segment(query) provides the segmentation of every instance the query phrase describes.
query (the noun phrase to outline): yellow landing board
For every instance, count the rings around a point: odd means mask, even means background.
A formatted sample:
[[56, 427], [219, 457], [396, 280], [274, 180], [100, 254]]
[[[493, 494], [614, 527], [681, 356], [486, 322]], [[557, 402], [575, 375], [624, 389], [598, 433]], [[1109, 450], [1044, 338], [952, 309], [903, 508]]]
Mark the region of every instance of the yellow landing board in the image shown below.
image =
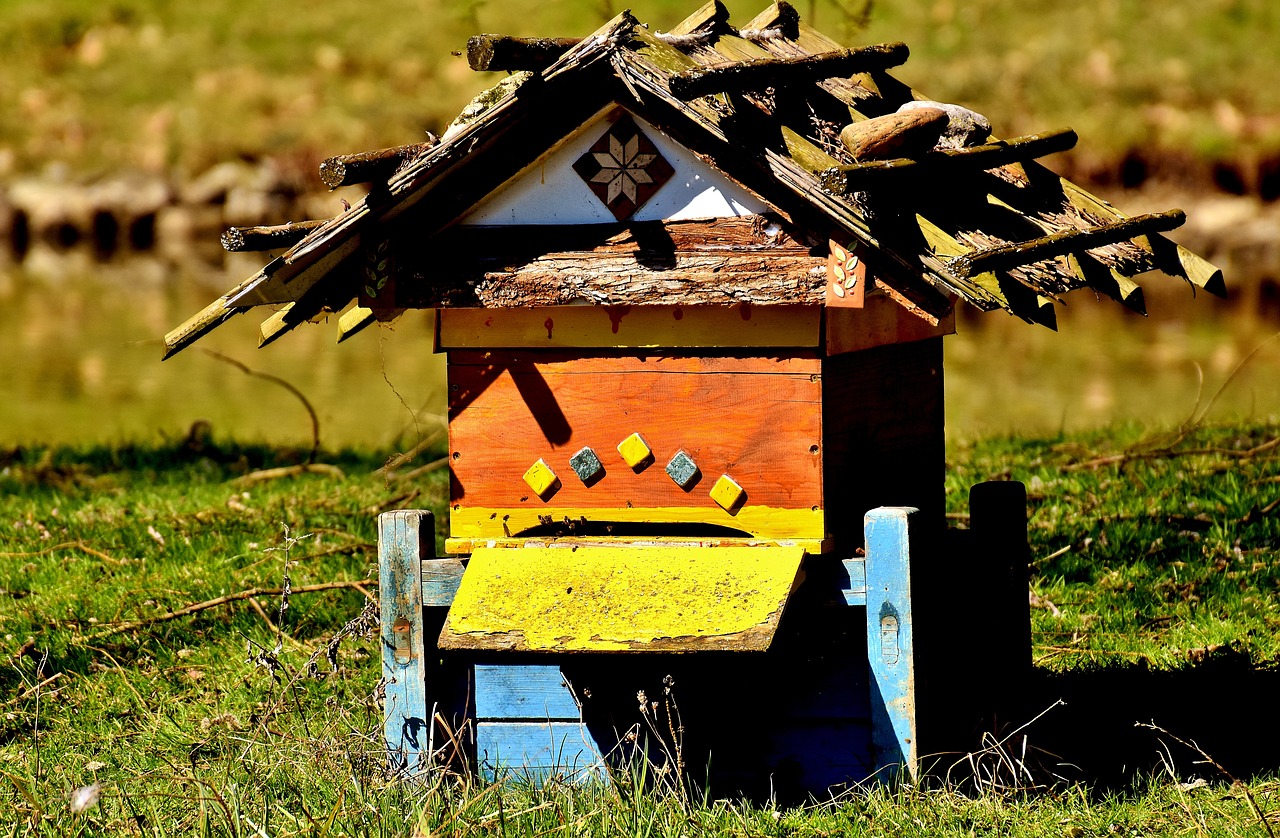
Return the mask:
[[799, 580], [803, 547], [694, 547], [477, 548], [473, 553], [440, 636], [440, 648], [534, 652], [763, 651], [769, 647], [788, 598]]

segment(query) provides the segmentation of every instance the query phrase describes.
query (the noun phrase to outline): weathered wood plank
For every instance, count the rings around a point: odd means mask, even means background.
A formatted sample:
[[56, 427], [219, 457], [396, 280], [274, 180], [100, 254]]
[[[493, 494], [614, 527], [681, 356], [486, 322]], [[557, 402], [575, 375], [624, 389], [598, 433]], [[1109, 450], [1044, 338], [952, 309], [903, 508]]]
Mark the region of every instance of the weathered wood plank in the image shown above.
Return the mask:
[[384, 735], [391, 763], [399, 770], [415, 773], [426, 768], [434, 750], [432, 709], [427, 703], [426, 646], [420, 564], [424, 557], [431, 557], [434, 547], [433, 514], [423, 510], [399, 510], [379, 515], [379, 576], [383, 677], [385, 684], [385, 710]]
[[421, 563], [421, 582], [423, 603], [424, 607], [446, 607], [450, 605], [455, 596], [464, 573], [464, 563], [457, 559], [446, 558], [442, 559], [424, 559]]
[[562, 306], [542, 308], [476, 309], [440, 309], [440, 346], [445, 348], [568, 347], [815, 347], [820, 341], [821, 309], [817, 306], [760, 306], [753, 310], [750, 320], [743, 320], [738, 306]]
[[726, 6], [719, 0], [709, 0], [683, 20], [664, 33], [659, 33], [658, 37], [670, 42], [684, 36], [710, 32], [727, 25], [730, 14]]
[[[651, 521], [656, 524], [703, 520], [766, 538], [821, 537], [821, 361], [814, 355], [755, 356], [585, 355], [579, 352], [512, 351], [483, 353], [454, 350], [449, 359], [452, 535], [456, 537], [502, 537], [518, 534], [517, 522], [589, 514], [594, 522]], [[545, 501], [535, 497], [523, 481], [525, 469], [542, 457], [561, 478], [562, 487]], [[745, 506], [733, 514], [719, 508], [707, 495], [712, 483], [727, 472], [748, 492]], [[657, 464], [637, 473], [625, 465], [615, 446], [636, 431], [647, 440]], [[703, 478], [685, 491], [664, 472], [665, 463], [681, 448], [696, 461]], [[583, 446], [593, 447], [603, 466], [604, 478], [588, 486], [575, 475], [567, 461]], [[674, 519], [666, 517], [682, 507], [688, 511]], [[479, 527], [468, 531], [460, 522]]]
[[581, 720], [581, 709], [561, 672], [559, 665], [511, 664], [476, 664], [475, 669], [476, 715], [478, 721], [548, 721], [561, 720], [575, 722]]
[[796, 583], [804, 550], [793, 547], [727, 547], [714, 549], [603, 547], [576, 549], [477, 549], [473, 554], [440, 636], [440, 648], [529, 652], [622, 652], [763, 651], [769, 647], [788, 599]]
[[967, 278], [977, 274], [1007, 269], [1020, 265], [1101, 247], [1132, 238], [1175, 229], [1185, 222], [1185, 213], [1180, 210], [1171, 210], [1166, 212], [1141, 215], [1110, 223], [1088, 230], [1068, 230], [1028, 241], [980, 249], [953, 259], [947, 264], [954, 275]]
[[756, 254], [675, 254], [673, 264], [656, 268], [646, 267], [630, 256], [601, 256], [586, 254], [551, 254], [512, 271], [486, 271], [474, 277], [455, 276], [428, 286], [424, 281], [397, 286], [396, 307], [411, 308], [452, 307], [508, 308], [582, 304], [607, 305], [722, 305], [744, 303], [755, 305], [820, 305], [825, 289], [825, 261], [807, 255], [775, 256]]
[[914, 640], [910, 568], [911, 559], [910, 532], [917, 510], [904, 507], [881, 507], [867, 513], [865, 521], [867, 592], [867, 652], [871, 678], [871, 696], [872, 740], [878, 777], [891, 779], [902, 773], [907, 781], [914, 783], [918, 780], [919, 758], [916, 710]]
[[897, 66], [905, 62], [910, 52], [905, 43], [896, 42], [853, 49], [844, 49], [792, 58], [758, 58], [720, 64], [682, 71], [670, 77], [669, 86], [671, 93], [679, 99], [688, 100], [726, 91], [736, 92], [815, 82], [823, 79]]
[[358, 333], [378, 320], [377, 314], [371, 309], [362, 307], [357, 305], [350, 308], [339, 317], [337, 342], [341, 343]]
[[542, 782], [554, 776], [573, 780], [584, 780], [605, 775], [603, 762], [587, 729], [579, 723], [559, 722], [488, 722], [479, 722], [476, 727], [476, 748], [482, 776], [489, 781], [506, 779], [511, 777]]
[[867, 589], [866, 566], [864, 558], [850, 558], [842, 560], [843, 577], [839, 579], [841, 586], [841, 593], [846, 603], [851, 606], [865, 606], [867, 602]]

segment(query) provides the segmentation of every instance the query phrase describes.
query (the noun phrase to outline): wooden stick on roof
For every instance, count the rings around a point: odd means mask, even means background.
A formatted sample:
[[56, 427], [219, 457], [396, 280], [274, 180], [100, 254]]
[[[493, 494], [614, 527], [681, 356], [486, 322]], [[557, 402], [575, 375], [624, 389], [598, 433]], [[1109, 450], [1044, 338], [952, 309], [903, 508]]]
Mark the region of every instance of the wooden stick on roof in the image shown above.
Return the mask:
[[496, 34], [477, 34], [467, 40], [467, 55], [469, 66], [476, 71], [500, 71], [541, 70], [551, 65], [570, 48], [580, 42], [580, 38], [525, 38]]
[[761, 58], [738, 62], [728, 62], [682, 71], [672, 76], [669, 84], [672, 95], [685, 101], [724, 91], [762, 90], [768, 87], [783, 87], [789, 84], [820, 81], [829, 78], [890, 68], [905, 63], [910, 51], [905, 43], [896, 42], [869, 46], [852, 50], [840, 50], [793, 58]]
[[961, 149], [950, 149], [931, 152], [917, 159], [903, 158], [870, 161], [826, 169], [821, 176], [823, 188], [839, 193], [870, 188], [874, 185], [899, 176], [908, 175], [936, 175], [962, 171], [981, 171], [1038, 158], [1073, 148], [1078, 138], [1073, 129], [1067, 128]]
[[1150, 233], [1166, 232], [1182, 225], [1186, 218], [1183, 210], [1175, 209], [1166, 212], [1136, 216], [1120, 221], [1085, 230], [1070, 230], [1027, 241], [986, 248], [951, 259], [946, 266], [954, 275], [965, 278], [992, 271], [1003, 270], [1047, 259], [1101, 247]]
[[220, 236], [223, 247], [230, 252], [242, 252], [286, 249], [296, 244], [312, 231], [326, 223], [329, 219], [294, 222], [271, 226], [231, 227]]
[[432, 135], [427, 142], [329, 158], [322, 162], [319, 170], [322, 181], [332, 190], [342, 186], [386, 180], [405, 162], [434, 147], [439, 141]]

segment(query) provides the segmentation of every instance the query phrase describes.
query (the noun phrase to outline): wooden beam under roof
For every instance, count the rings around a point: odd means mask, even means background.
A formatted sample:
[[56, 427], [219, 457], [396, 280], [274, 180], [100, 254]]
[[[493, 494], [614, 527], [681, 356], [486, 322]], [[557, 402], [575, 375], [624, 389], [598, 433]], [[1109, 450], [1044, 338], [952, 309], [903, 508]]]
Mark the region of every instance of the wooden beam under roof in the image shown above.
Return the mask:
[[870, 161], [828, 169], [821, 173], [822, 187], [839, 193], [867, 189], [903, 176], [942, 176], [961, 171], [981, 171], [1038, 158], [1073, 148], [1079, 138], [1072, 129], [1067, 128], [959, 149], [950, 149], [931, 152], [918, 158], [898, 158]]
[[793, 84], [817, 81], [837, 76], [846, 77], [856, 73], [902, 65], [909, 57], [909, 47], [900, 41], [853, 49], [845, 49], [792, 58], [762, 58], [723, 63], [676, 73], [668, 80], [671, 91], [678, 99], [687, 100], [722, 92], [757, 91], [772, 87], [781, 89]]
[[1181, 226], [1185, 221], [1185, 212], [1175, 209], [1166, 212], [1137, 216], [1086, 230], [1069, 230], [1026, 241], [985, 248], [951, 259], [948, 265], [954, 275], [965, 278], [982, 273], [1005, 270], [1034, 262], [1105, 246], [1151, 233], [1165, 232]]

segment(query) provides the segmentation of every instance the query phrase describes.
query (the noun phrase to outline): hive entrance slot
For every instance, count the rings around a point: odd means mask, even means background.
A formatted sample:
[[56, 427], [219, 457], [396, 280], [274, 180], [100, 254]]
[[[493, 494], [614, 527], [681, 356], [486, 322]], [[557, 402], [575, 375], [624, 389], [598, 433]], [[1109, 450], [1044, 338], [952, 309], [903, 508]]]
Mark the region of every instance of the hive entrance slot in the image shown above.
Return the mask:
[[753, 534], [739, 529], [715, 524], [696, 522], [664, 523], [660, 522], [627, 522], [575, 520], [566, 518], [558, 521], [544, 520], [536, 526], [512, 534], [517, 537], [667, 538], [754, 538]]

